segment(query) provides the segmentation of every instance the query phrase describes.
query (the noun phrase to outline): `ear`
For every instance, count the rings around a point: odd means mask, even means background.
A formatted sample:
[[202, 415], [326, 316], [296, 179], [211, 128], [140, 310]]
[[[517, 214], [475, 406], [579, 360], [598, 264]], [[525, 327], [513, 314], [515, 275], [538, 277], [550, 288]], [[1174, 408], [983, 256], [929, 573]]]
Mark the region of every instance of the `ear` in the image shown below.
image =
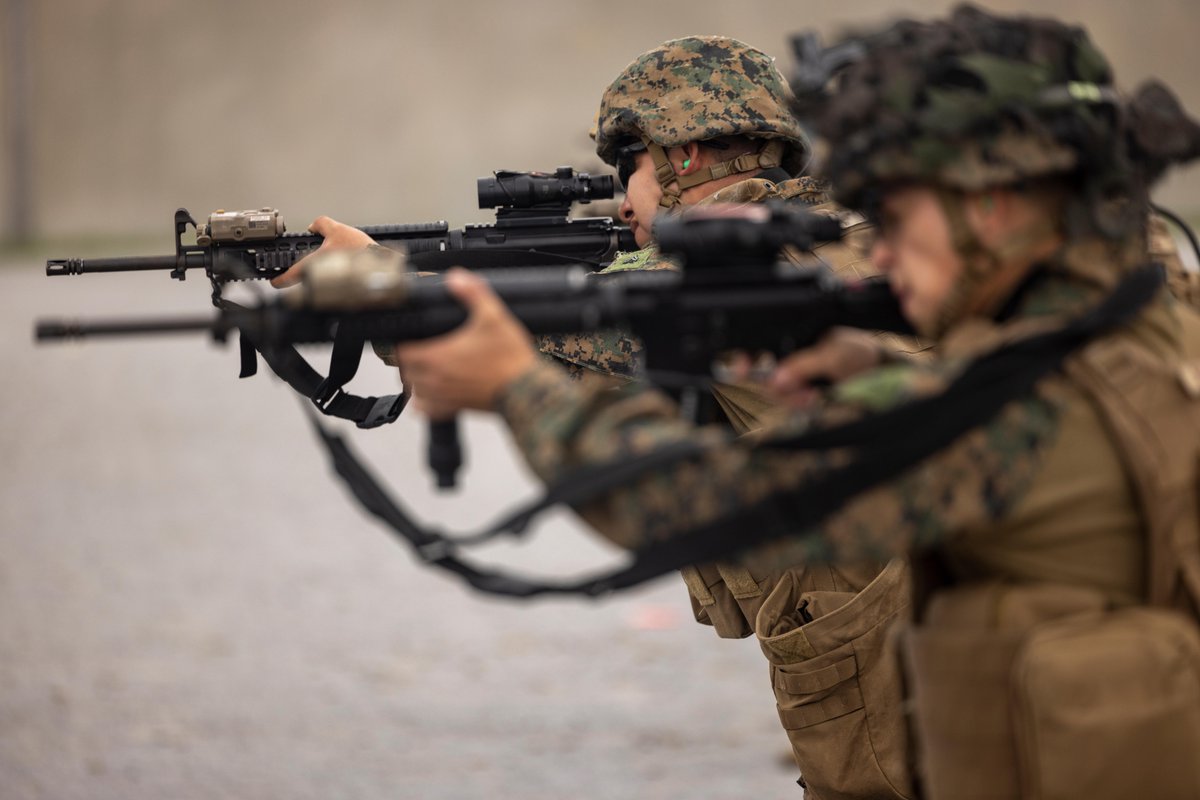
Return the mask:
[[674, 155], [668, 156], [677, 175], [686, 175], [694, 173], [700, 169], [702, 165], [700, 164], [702, 149], [698, 142], [689, 142], [677, 148], [671, 148]]

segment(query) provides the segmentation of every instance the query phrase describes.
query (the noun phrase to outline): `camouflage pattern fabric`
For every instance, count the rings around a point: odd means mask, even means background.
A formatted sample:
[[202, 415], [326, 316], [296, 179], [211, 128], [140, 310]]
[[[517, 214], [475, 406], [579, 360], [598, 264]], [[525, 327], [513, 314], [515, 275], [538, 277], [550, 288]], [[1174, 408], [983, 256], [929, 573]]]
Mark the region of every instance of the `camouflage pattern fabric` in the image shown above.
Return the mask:
[[[1061, 373], [1040, 382], [1032, 395], [1013, 401], [995, 418], [895, 479], [857, 496], [814, 530], [801, 531], [743, 554], [742, 565], [761, 573], [832, 561], [883, 560], [918, 549], [935, 548], [954, 557], [947, 563], [965, 576], [989, 575], [1017, 581], [1070, 581], [1102, 589], [1112, 602], [1127, 603], [1138, 598], [1144, 576], [1138, 512], [1109, 434], [1084, 393]], [[591, 392], [551, 368], [541, 366], [508, 386], [499, 408], [529, 464], [547, 482], [584, 465], [626, 458], [681, 440], [713, 441], [715, 447], [700, 461], [662, 470], [577, 508], [587, 522], [620, 546], [637, 547], [744, 509], [777, 490], [799, 486], [846, 458], [846, 453], [781, 452], [757, 447], [755, 435], [731, 441], [677, 419], [672, 403], [655, 392], [632, 387], [618, 392]], [[836, 425], [941, 391], [972, 359], [1015, 337], [1056, 326], [1095, 303], [1104, 291], [1068, 264], [1053, 263], [1027, 287], [1013, 316], [998, 324], [977, 317], [950, 330], [931, 359], [887, 365], [833, 387], [820, 407], [787, 417], [770, 435]], [[1164, 296], [1127, 329], [1110, 335], [1131, 338], [1168, 357], [1180, 347], [1170, 299]], [[1092, 258], [1099, 252], [1082, 242], [1063, 255], [1063, 259]], [[1121, 271], [1123, 265], [1107, 265], [1105, 271]]]
[[639, 357], [643, 348], [639, 340], [618, 330], [609, 330], [593, 333], [573, 333], [540, 335], [534, 338], [536, 345], [544, 354], [568, 366], [572, 375], [578, 377], [590, 371], [629, 380], [637, 379], [640, 369]]
[[724, 136], [751, 136], [784, 141], [788, 146], [781, 165], [792, 175], [800, 173], [808, 159], [808, 140], [790, 110], [791, 91], [770, 56], [739, 41], [725, 37], [707, 36], [671, 40], [639, 57], [608, 87], [602, 98], [593, 130], [598, 155], [608, 164], [616, 164], [617, 148], [644, 135], [665, 148]]
[[[769, 545], [746, 557], [752, 567], [772, 570], [825, 561], [885, 560], [918, 544], [932, 545], [969, 526], [983, 524], [1010, 509], [1033, 480], [1043, 450], [1054, 441], [1058, 408], [1052, 393], [1047, 393], [1008, 409], [985, 429], [974, 432], [950, 450], [895, 482], [853, 502], [815, 531]], [[545, 364], [514, 383], [505, 394], [500, 407], [522, 452], [536, 473], [547, 482], [580, 465], [640, 454], [678, 440], [719, 436], [716, 431], [698, 431], [676, 417], [674, 405], [657, 393], [636, 389], [598, 393], [585, 391]], [[616, 543], [631, 548], [737, 511], [838, 463], [837, 455], [788, 454], [754, 449], [749, 441], [724, 444], [699, 462], [664, 471], [577, 509], [591, 525]], [[791, 420], [790, 429], [848, 420], [865, 409], [864, 396], [875, 406], [943, 386], [950, 375], [927, 366], [907, 365], [866, 377], [840, 401], [832, 399], [818, 412]]]
[[[817, 529], [766, 545], [744, 556], [751, 569], [779, 569], [820, 561], [882, 560], [914, 548], [936, 546], [961, 537], [988, 546], [986, 531], [1017, 509], [1034, 484], [1047, 453], [1059, 446], [1060, 420], [1084, 408], [1063, 377], [1045, 379], [1031, 397], [1011, 403], [994, 421], [965, 435], [952, 446], [891, 481], [856, 498]], [[677, 440], [717, 437], [716, 431], [695, 428], [676, 418], [672, 404], [656, 392], [630, 387], [618, 392], [592, 393], [566, 379], [559, 371], [542, 366], [510, 385], [499, 406], [527, 460], [540, 477], [549, 481], [578, 466], [641, 453]], [[633, 547], [737, 511], [779, 489], [795, 486], [846, 457], [841, 453], [784, 453], [756, 448], [752, 437], [722, 444], [701, 461], [664, 470], [578, 509], [589, 523], [618, 544]], [[949, 333], [939, 357], [884, 367], [837, 386], [816, 409], [789, 417], [781, 433], [837, 424], [893, 406], [910, 398], [939, 392], [972, 357], [1021, 332], [1060, 324], [1063, 318], [1094, 302], [1102, 290], [1077, 276], [1070, 264], [1054, 265], [1026, 292], [1015, 315], [1001, 325], [976, 319]], [[1023, 570], [1048, 571], [1056, 565], [1039, 563], [1039, 553], [1024, 553], [1010, 568], [1018, 579]], [[1098, 252], [1084, 246], [1071, 250], [1071, 257], [1094, 258]], [[1104, 443], [1102, 431], [1094, 427], [1086, 438]], [[1120, 496], [1125, 488], [1105, 487], [1104, 492]]]
[[[860, 278], [873, 273], [869, 261], [869, 228], [859, 217], [840, 210], [828, 200], [828, 184], [812, 177], [802, 177], [777, 183], [759, 178], [752, 178], [727, 186], [698, 203], [754, 203], [777, 199], [806, 204], [815, 211], [842, 217], [847, 228], [844, 241], [822, 244], [811, 254], [791, 253], [790, 258], [797, 264], [811, 266], [824, 263], [840, 276], [850, 279]], [[592, 334], [558, 334], [537, 336], [535, 340], [538, 349], [553, 359], [570, 366], [571, 374], [579, 376], [587, 370], [632, 380], [639, 377], [641, 342], [616, 330]], [[601, 274], [633, 270], [678, 269], [678, 264], [658, 251], [652, 243], [637, 251], [619, 255]]]
[[[1073, 357], [1064, 371], [1043, 379], [1030, 396], [1011, 402], [996, 418], [894, 479], [856, 497], [814, 530], [801, 531], [742, 554], [741, 565], [760, 574], [821, 562], [880, 560], [921, 548], [938, 548], [949, 568], [965, 581], [988, 575], [1018, 582], [1063, 582], [1096, 588], [1114, 605], [1139, 602], [1145, 588], [1144, 541], [1139, 511], [1109, 429], [1073, 376]], [[892, 408], [910, 399], [939, 393], [971, 360], [1015, 338], [1050, 329], [1094, 306], [1108, 290], [1092, 276], [1119, 274], [1130, 266], [1104, 261], [1121, 257], [1145, 264], [1145, 241], [1139, 236], [1121, 248], [1100, 239], [1072, 242], [1025, 286], [1011, 315], [1000, 323], [978, 317], [963, 321], [945, 334], [932, 358], [889, 364], [832, 388], [815, 409], [787, 417], [776, 429], [730, 442], [711, 429], [698, 429], [676, 418], [675, 406], [655, 392], [630, 386], [619, 392], [595, 393], [546, 368], [532, 371], [509, 387], [499, 405], [520, 449], [539, 476], [549, 481], [579, 466], [626, 458], [679, 440], [710, 441], [715, 446], [701, 461], [662, 470], [577, 509], [591, 525], [618, 544], [633, 548], [748, 507], [769, 494], [790, 487], [843, 462], [847, 454], [782, 452], [754, 446], [761, 436], [832, 426]], [[1103, 337], [1079, 357], [1118, 338], [1133, 343], [1150, 359], [1177, 360], [1182, 347], [1178, 303], [1165, 292], [1128, 326]]]
[[877, 34], [860, 39], [867, 53], [840, 73], [835, 96], [813, 100], [797, 85], [807, 107], [797, 112], [814, 118], [822, 138], [836, 144], [827, 161], [827, 174], [834, 182], [838, 201], [856, 209], [865, 203], [864, 189], [899, 182], [919, 182], [969, 191], [1050, 176], [1075, 175], [1096, 193], [1080, 192], [1077, 201], [1088, 203], [1099, 233], [1113, 239], [1129, 235], [1141, 221], [1141, 207], [1115, 208], [1105, 200], [1120, 194], [1138, 200], [1169, 164], [1200, 156], [1200, 126], [1186, 117], [1172, 93], [1157, 83], [1146, 84], [1127, 102], [1116, 93], [1109, 64], [1082, 29], [1047, 19], [997, 17], [970, 6], [959, 6], [948, 19], [931, 22], [904, 20]]
[[[836, 182], [839, 200], [856, 206], [863, 188], [893, 182], [918, 181], [967, 190], [1014, 183], [1019, 179], [1066, 173], [1081, 165], [1089, 154], [1058, 137], [1050, 119], [1078, 118], [1080, 125], [1093, 129], [1101, 108], [1113, 100], [1111, 71], [1103, 56], [1091, 44], [1083, 32], [1048, 20], [1038, 22], [1046, 31], [1023, 28], [970, 7], [959, 7], [948, 20], [925, 23], [908, 20], [866, 39], [868, 53], [841, 74], [836, 96], [815, 113], [822, 136], [840, 144], [829, 160], [829, 173]], [[992, 42], [1007, 34], [1002, 53], [981, 52], [980, 39], [990, 33]], [[1113, 169], [1123, 162], [1114, 151], [1104, 169]]]

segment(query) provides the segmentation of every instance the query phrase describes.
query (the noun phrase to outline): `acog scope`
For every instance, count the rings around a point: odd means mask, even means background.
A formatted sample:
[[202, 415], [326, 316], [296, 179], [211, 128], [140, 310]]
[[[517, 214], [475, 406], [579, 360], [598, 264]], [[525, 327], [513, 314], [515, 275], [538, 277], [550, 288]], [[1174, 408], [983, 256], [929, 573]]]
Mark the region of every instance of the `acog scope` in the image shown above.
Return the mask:
[[553, 174], [533, 172], [498, 171], [492, 176], [477, 179], [479, 208], [509, 207], [514, 208], [561, 207], [568, 206], [573, 202], [587, 203], [595, 199], [608, 199], [614, 196], [614, 179], [610, 175], [594, 176], [584, 173], [576, 173], [572, 167], [558, 167]]

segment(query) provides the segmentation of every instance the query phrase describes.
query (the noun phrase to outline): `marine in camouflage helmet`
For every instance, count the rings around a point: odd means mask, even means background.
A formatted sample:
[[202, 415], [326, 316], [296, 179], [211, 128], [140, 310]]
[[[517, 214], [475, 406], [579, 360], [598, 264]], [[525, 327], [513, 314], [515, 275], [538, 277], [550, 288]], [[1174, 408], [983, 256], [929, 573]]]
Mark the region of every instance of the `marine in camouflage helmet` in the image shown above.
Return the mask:
[[[603, 94], [593, 131], [598, 155], [607, 163], [618, 167], [624, 148], [648, 149], [657, 169], [657, 177], [664, 190], [661, 205], [668, 208], [678, 204], [682, 190], [734, 174], [759, 171], [780, 166], [795, 176], [808, 161], [809, 143], [790, 109], [792, 99], [789, 88], [770, 56], [739, 41], [727, 37], [707, 36], [671, 40], [639, 57], [625, 69]], [[691, 142], [708, 142], [720, 147], [724, 137], [747, 137], [765, 140], [757, 153], [745, 153], [688, 176], [677, 175], [664, 150]]]
[[[1171, 162], [1196, 157], [1200, 128], [1185, 115], [1173, 95], [1159, 83], [1147, 84], [1127, 102], [1117, 93], [1108, 63], [1082, 29], [1049, 19], [995, 16], [969, 6], [960, 6], [947, 19], [930, 22], [904, 20], [876, 34], [847, 41], [822, 53], [796, 46], [803, 59], [794, 87], [800, 114], [813, 119], [824, 140], [836, 143], [823, 167], [839, 201], [874, 216], [882, 200], [899, 187], [917, 185], [934, 189], [964, 268], [949, 297], [922, 332], [937, 337], [966, 312], [996, 311], [988, 305], [1007, 296], [1022, 275], [1001, 265], [1027, 264], [1026, 253], [1054, 237], [1073, 242], [1092, 237], [1136, 249], [1147, 221], [1149, 187]], [[1042, 201], [1046, 211], [1023, 234], [986, 246], [967, 217], [970, 203], [999, 188]], [[823, 60], [846, 65], [832, 80], [833, 93], [814, 92]], [[1097, 262], [1091, 277], [1104, 285], [1116, 278]], [[1107, 264], [1136, 264], [1121, 258]]]
[[[662, 209], [708, 202], [761, 202], [773, 198], [815, 203], [825, 201], [826, 187], [811, 179], [794, 177], [807, 159], [808, 143], [791, 110], [790, 89], [769, 55], [728, 37], [709, 36], [673, 39], [638, 57], [605, 89], [593, 132], [601, 158], [617, 167], [626, 193], [618, 214], [642, 249], [621, 254], [603, 272], [677, 268], [679, 264], [658, 252], [650, 233], [653, 221]], [[640, 344], [613, 330], [602, 334], [545, 335], [538, 339], [542, 351], [563, 362], [577, 377], [594, 372], [633, 379]], [[823, 249], [822, 256], [831, 256], [835, 265], [865, 262], [865, 252], [841, 254], [838, 245]]]

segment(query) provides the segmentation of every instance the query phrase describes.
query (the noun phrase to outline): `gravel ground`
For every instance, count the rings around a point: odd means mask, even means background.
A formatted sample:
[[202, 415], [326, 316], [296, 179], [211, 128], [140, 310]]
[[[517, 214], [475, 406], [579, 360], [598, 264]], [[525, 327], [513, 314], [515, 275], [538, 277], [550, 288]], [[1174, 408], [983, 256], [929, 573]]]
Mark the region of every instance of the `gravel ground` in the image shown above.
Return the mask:
[[[423, 568], [354, 506], [333, 478], [289, 388], [268, 376], [237, 380], [237, 350], [186, 337], [37, 346], [30, 342], [35, 317], [193, 312], [207, 308], [207, 286], [195, 277], [180, 285], [161, 273], [47, 279], [38, 260], [10, 258], [0, 271], [0, 349], [11, 389], [0, 401], [0, 683], [0, 796], [9, 800], [36, 798], [657, 798], [799, 797], [760, 655], [752, 642], [726, 642], [691, 621], [684, 588], [674, 577], [605, 601], [502, 602], [475, 594], [452, 577]], [[500, 429], [483, 418], [467, 420], [468, 468], [458, 494], [436, 495], [421, 461], [423, 429], [415, 418], [351, 437], [424, 519], [449, 527], [474, 527], [535, 490]], [[481, 557], [546, 574], [579, 573], [620, 558], [561, 514], [528, 545], [493, 547]], [[355, 387], [361, 393], [393, 391], [390, 374], [373, 363]]]

